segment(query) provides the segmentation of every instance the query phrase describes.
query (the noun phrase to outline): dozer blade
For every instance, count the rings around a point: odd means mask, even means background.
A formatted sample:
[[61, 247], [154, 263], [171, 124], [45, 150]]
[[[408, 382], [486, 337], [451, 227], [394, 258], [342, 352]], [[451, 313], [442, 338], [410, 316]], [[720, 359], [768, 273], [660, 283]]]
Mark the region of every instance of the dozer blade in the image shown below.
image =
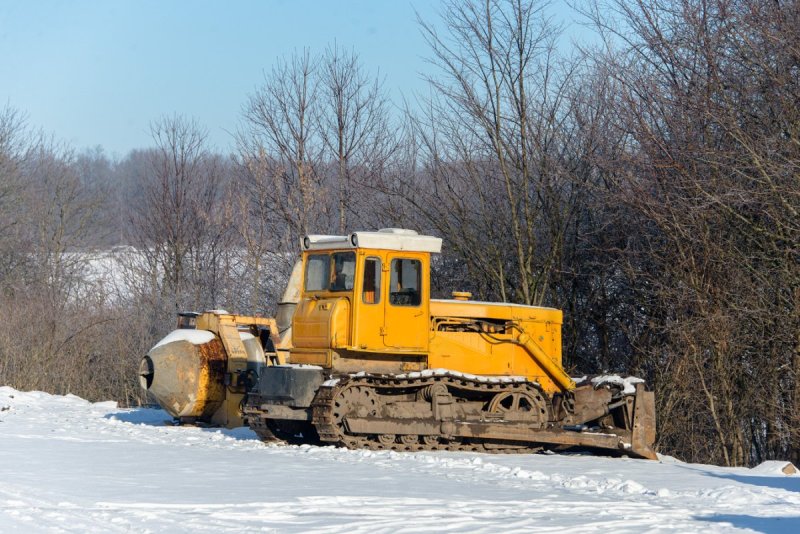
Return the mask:
[[414, 435], [418, 434], [434, 436], [442, 436], [494, 441], [500, 440], [507, 442], [547, 448], [551, 446], [577, 447], [599, 451], [606, 451], [629, 455], [646, 459], [658, 459], [649, 446], [634, 447], [626, 438], [615, 433], [583, 432], [559, 429], [550, 430], [534, 429], [522, 424], [452, 421], [441, 422], [432, 420], [424, 421], [411, 421], [399, 419], [372, 420], [368, 418], [349, 417], [346, 422], [349, 431], [355, 434], [387, 434], [392, 433]]
[[657, 456], [653, 448], [656, 434], [655, 403], [654, 392], [649, 391], [645, 391], [643, 384], [637, 384], [634, 409], [634, 414], [631, 443], [631, 450], [634, 454], [643, 458], [656, 460]]

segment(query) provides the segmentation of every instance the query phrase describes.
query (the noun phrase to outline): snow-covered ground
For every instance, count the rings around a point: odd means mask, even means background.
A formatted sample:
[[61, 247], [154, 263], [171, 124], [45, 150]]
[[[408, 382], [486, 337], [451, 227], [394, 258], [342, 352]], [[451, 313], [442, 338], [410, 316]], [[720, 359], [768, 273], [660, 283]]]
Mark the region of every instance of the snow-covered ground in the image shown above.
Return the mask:
[[728, 531], [743, 529], [772, 532], [800, 532], [800, 476], [783, 476], [777, 463], [752, 470], [685, 464], [664, 457], [661, 462], [571, 455], [493, 455], [451, 452], [419, 453], [352, 451], [323, 447], [264, 445], [247, 428], [231, 431], [167, 426], [165, 412], [151, 409], [123, 410], [110, 403], [92, 404], [73, 396], [54, 396], [37, 392], [23, 393], [3, 386], [0, 390], [0, 532], [199, 532], [203, 531], [348, 532], [557, 532]]

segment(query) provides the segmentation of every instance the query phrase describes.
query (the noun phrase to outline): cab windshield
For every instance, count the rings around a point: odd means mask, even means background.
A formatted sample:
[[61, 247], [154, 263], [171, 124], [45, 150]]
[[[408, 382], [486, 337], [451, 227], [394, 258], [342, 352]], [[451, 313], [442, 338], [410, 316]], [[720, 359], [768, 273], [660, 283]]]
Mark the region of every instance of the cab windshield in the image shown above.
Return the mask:
[[352, 291], [354, 286], [355, 264], [355, 252], [349, 251], [332, 253], [311, 254], [307, 257], [305, 276], [305, 291]]

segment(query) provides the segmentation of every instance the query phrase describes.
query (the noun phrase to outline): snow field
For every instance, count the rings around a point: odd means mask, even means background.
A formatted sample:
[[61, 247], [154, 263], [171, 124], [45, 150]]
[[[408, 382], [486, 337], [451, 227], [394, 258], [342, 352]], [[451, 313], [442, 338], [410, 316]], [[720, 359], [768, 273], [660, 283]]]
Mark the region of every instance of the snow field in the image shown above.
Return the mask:
[[751, 470], [687, 464], [665, 457], [659, 462], [574, 455], [492, 455], [460, 452], [400, 453], [389, 451], [352, 451], [327, 447], [264, 445], [248, 429], [224, 430], [168, 426], [165, 412], [152, 409], [122, 410], [113, 403], [91, 403], [73, 396], [54, 396], [38, 392], [23, 393], [2, 386], [0, 400], [0, 532], [196, 532], [219, 531], [302, 532], [596, 532], [726, 532], [747, 529], [770, 532], [800, 532], [800, 476], [783, 476], [777, 463]]

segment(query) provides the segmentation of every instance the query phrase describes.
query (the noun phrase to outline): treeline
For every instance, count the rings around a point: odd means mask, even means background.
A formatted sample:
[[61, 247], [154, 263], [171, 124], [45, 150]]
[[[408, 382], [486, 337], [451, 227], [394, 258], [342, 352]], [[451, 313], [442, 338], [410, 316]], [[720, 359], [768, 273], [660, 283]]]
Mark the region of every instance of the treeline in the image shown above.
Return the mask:
[[[455, 289], [472, 291], [477, 298], [564, 308], [564, 361], [574, 374], [613, 372], [641, 375], [656, 391], [660, 451], [688, 460], [741, 466], [779, 457], [800, 462], [800, 27], [798, 2], [657, 0], [580, 4], [581, 16], [595, 31], [591, 47], [566, 46], [546, 4], [527, 0], [445, 1], [441, 21], [419, 21], [436, 68], [427, 93], [402, 106], [390, 100], [379, 76], [364, 69], [356, 52], [333, 47], [317, 54], [307, 51], [279, 60], [244, 103], [233, 155], [210, 151], [203, 126], [188, 118], [170, 115], [152, 122], [153, 146], [112, 162], [100, 151], [76, 154], [28, 128], [19, 112], [8, 108], [0, 116], [0, 294], [6, 318], [0, 323], [0, 383], [134, 403], [140, 401], [135, 369], [142, 354], [173, 326], [175, 310], [220, 308], [271, 315], [302, 235], [402, 226], [444, 237], [445, 252], [435, 265], [434, 290], [441, 297]], [[111, 255], [115, 272], [101, 276], [97, 269]]]

